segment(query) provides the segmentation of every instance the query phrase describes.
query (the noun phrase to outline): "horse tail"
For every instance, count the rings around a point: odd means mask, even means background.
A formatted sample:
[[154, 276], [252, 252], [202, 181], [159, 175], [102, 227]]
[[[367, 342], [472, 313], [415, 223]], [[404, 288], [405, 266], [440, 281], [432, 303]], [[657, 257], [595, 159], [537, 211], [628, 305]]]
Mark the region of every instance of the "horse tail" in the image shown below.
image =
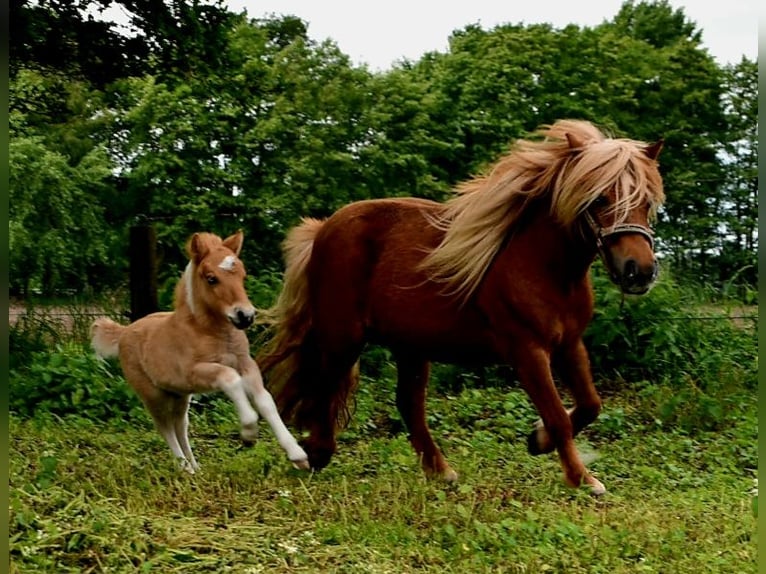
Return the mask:
[[312, 409], [309, 398], [315, 393], [316, 389], [309, 388], [311, 378], [304, 375], [315, 361], [317, 353], [309, 335], [312, 323], [309, 301], [309, 284], [306, 272], [311, 256], [315, 238], [325, 221], [305, 217], [301, 223], [290, 231], [282, 245], [285, 268], [282, 289], [274, 306], [258, 314], [258, 322], [267, 326], [266, 341], [257, 355], [257, 362], [265, 377], [283, 418], [299, 425], [309, 417]]
[[90, 329], [91, 345], [96, 354], [104, 358], [116, 358], [119, 354], [119, 339], [125, 327], [108, 318], [99, 318], [94, 321]]

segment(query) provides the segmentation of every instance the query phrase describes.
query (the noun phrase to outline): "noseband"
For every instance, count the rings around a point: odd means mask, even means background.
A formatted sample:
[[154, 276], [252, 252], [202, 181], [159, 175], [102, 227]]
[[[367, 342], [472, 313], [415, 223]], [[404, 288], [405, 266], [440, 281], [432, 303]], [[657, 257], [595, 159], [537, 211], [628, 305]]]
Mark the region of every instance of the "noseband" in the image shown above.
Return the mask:
[[654, 250], [654, 242], [652, 230], [642, 225], [626, 223], [618, 223], [609, 228], [603, 228], [593, 217], [588, 210], [584, 214], [586, 220], [596, 239], [596, 246], [602, 260], [612, 274], [611, 264], [604, 247], [604, 240], [611, 236], [629, 233], [636, 233], [646, 238], [649, 243], [651, 249]]

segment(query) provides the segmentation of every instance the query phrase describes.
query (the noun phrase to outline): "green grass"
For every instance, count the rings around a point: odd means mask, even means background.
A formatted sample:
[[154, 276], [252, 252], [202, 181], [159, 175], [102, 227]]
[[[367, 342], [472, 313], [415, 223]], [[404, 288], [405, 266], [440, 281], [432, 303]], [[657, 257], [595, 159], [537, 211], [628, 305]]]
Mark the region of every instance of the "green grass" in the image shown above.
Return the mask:
[[581, 450], [597, 456], [588, 466], [610, 491], [602, 499], [565, 487], [556, 456], [532, 457], [525, 452], [525, 437], [536, 417], [523, 393], [516, 389], [470, 389], [453, 396], [430, 396], [428, 421], [460, 479], [456, 486], [425, 480], [396, 415], [390, 385], [363, 382], [353, 425], [342, 434], [338, 454], [324, 471], [310, 475], [292, 469], [265, 424], [261, 428], [261, 441], [248, 449], [239, 444], [232, 406], [219, 401], [197, 403], [191, 417], [192, 444], [203, 471], [191, 477], [175, 469], [169, 450], [146, 418], [131, 426], [120, 422], [102, 423], [70, 417], [10, 418], [10, 533], [11, 572], [203, 572], [270, 573], [304, 572], [579, 573], [747, 573], [756, 571], [755, 525], [757, 448], [756, 397], [745, 395], [716, 431], [694, 432], [661, 424], [648, 388], [626, 389], [606, 398], [603, 416], [577, 439]]

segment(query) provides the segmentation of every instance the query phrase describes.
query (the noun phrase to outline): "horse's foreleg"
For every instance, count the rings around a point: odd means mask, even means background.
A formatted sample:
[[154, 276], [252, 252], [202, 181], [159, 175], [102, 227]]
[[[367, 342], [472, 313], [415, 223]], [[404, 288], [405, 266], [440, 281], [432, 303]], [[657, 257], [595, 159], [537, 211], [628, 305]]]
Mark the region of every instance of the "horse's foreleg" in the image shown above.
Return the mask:
[[265, 388], [261, 374], [256, 364], [252, 362], [243, 374], [242, 378], [246, 390], [258, 411], [268, 423], [274, 433], [278, 443], [287, 454], [289, 459], [296, 468], [307, 470], [310, 468], [307, 455], [287, 428], [279, 414], [277, 407], [271, 395]]
[[562, 403], [552, 377], [549, 354], [539, 347], [530, 349], [518, 349], [515, 363], [521, 383], [540, 414], [547, 434], [558, 452], [567, 484], [574, 487], [588, 484], [593, 494], [603, 494], [605, 489], [602, 483], [589, 474], [581, 460], [574, 443], [574, 432], [572, 420]]
[[397, 357], [398, 378], [396, 400], [397, 407], [410, 433], [410, 441], [414, 449], [420, 458], [423, 470], [427, 475], [438, 477], [451, 482], [457, 480], [458, 475], [448, 464], [441, 451], [433, 440], [426, 421], [425, 407], [427, 386], [430, 370], [430, 366], [427, 361], [405, 357]]
[[258, 415], [249, 402], [242, 378], [236, 370], [224, 365], [216, 363], [198, 363], [193, 368], [191, 374], [191, 386], [198, 392], [223, 391], [234, 405], [241, 425], [240, 435], [244, 442], [251, 443], [256, 441], [258, 433]]
[[350, 421], [349, 401], [358, 384], [359, 376], [358, 359], [362, 344], [345, 342], [333, 346], [342, 350], [333, 352], [317, 352], [316, 356], [302, 365], [302, 375], [305, 379], [304, 387], [307, 391], [303, 399], [304, 404], [301, 419], [303, 426], [310, 432], [301, 444], [306, 449], [312, 469], [319, 470], [327, 466], [337, 449], [337, 432]]
[[[554, 364], [564, 383], [570, 389], [576, 405], [567, 411], [570, 417], [574, 436], [597, 418], [601, 408], [601, 400], [593, 383], [587, 350], [581, 338], [571, 344], [563, 347], [554, 355]], [[541, 421], [539, 421], [529, 437], [528, 446], [531, 454], [538, 454], [550, 452], [556, 447]]]

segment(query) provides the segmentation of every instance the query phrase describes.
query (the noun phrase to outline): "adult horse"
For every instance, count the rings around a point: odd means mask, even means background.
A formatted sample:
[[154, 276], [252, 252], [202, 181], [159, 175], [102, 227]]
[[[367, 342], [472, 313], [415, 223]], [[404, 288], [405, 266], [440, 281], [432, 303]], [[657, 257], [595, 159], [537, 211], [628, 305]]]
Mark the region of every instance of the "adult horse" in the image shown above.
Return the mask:
[[[658, 269], [649, 222], [665, 198], [656, 160], [662, 145], [609, 137], [587, 121], [561, 120], [518, 142], [486, 174], [459, 185], [456, 196], [444, 203], [408, 198], [369, 200], [346, 205], [324, 221], [307, 219], [289, 233], [284, 245], [286, 265], [283, 290], [271, 311], [272, 337], [258, 358], [283, 414], [310, 432], [303, 444], [313, 468], [325, 467], [336, 449], [336, 433], [349, 420], [348, 401], [358, 379], [358, 358], [367, 340], [391, 348], [398, 370], [396, 402], [425, 472], [451, 481], [458, 477], [432, 439], [425, 417], [425, 399], [430, 361], [511, 364], [542, 419], [527, 441], [531, 454], [558, 451], [566, 482], [572, 486], [587, 485], [596, 495], [605, 492], [604, 486], [587, 471], [576, 450], [573, 438], [598, 416], [602, 403], [595, 389], [582, 336], [592, 316], [593, 298], [588, 269], [599, 253], [615, 283], [627, 294], [644, 294], [656, 278]], [[570, 390], [576, 406], [566, 411], [554, 382], [553, 368]]]
[[99, 318], [91, 325], [91, 342], [95, 352], [104, 357], [118, 357], [127, 381], [139, 396], [151, 415], [158, 430], [183, 468], [193, 474], [199, 467], [191, 449], [188, 437], [188, 411], [191, 394], [223, 391], [235, 404], [241, 423], [241, 437], [247, 442], [255, 441], [257, 435], [258, 411], [269, 423], [279, 443], [295, 466], [308, 469], [307, 456], [282, 421], [270, 394], [264, 387], [259, 368], [251, 356], [245, 331], [253, 322], [255, 311], [244, 289], [245, 270], [239, 256], [243, 241], [242, 231], [223, 239], [211, 233], [195, 233], [186, 245], [190, 260], [175, 290], [174, 311], [150, 314], [125, 327], [107, 318]]

